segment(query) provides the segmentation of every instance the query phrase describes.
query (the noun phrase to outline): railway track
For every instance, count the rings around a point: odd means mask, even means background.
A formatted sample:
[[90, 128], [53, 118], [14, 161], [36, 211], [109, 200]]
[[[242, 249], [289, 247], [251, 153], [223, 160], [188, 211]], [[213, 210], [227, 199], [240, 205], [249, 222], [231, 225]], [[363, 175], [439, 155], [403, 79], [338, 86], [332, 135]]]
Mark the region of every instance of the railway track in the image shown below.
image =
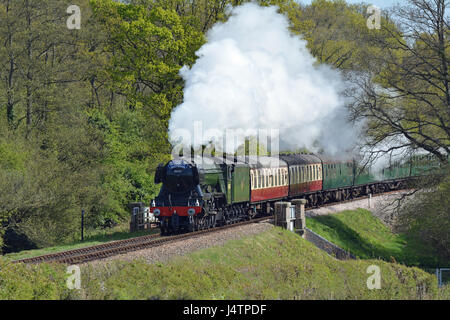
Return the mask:
[[[332, 202], [316, 206], [308, 207], [305, 208], [306, 211], [311, 210], [312, 210], [324, 207], [332, 206], [341, 204], [350, 203], [356, 201], [367, 199], [371, 196], [362, 196], [360, 197], [354, 198], [340, 201], [338, 202]], [[372, 198], [389, 195], [389, 194], [393, 194], [405, 191], [410, 191], [407, 189], [403, 190], [397, 190], [380, 193], [372, 194]]]
[[[78, 264], [105, 258], [116, 255], [157, 246], [190, 237], [194, 237], [209, 233], [217, 232], [225, 229], [247, 224], [271, 220], [271, 217], [263, 217], [245, 221], [209, 229], [206, 229], [194, 232], [162, 237], [158, 234], [144, 236], [128, 239], [115, 241], [93, 246], [34, 257], [16, 260], [12, 263], [18, 263], [35, 264], [45, 262], [49, 262], [71, 264]], [[312, 210], [317, 208], [329, 206], [361, 200], [369, 198], [369, 195], [357, 198], [325, 204], [320, 206], [306, 208], [305, 210]], [[395, 193], [399, 190], [384, 193], [374, 194], [373, 197]]]
[[105, 258], [119, 254], [126, 253], [151, 247], [155, 247], [167, 243], [180, 240], [186, 238], [194, 237], [209, 233], [217, 232], [225, 229], [247, 224], [271, 220], [271, 217], [262, 217], [246, 221], [222, 226], [214, 228], [201, 230], [194, 232], [164, 237], [157, 235], [153, 235], [138, 237], [130, 239], [116, 241], [104, 244], [57, 253], [18, 260], [13, 261], [13, 263], [18, 263], [35, 264], [45, 262], [50, 262], [70, 264], [78, 264]]

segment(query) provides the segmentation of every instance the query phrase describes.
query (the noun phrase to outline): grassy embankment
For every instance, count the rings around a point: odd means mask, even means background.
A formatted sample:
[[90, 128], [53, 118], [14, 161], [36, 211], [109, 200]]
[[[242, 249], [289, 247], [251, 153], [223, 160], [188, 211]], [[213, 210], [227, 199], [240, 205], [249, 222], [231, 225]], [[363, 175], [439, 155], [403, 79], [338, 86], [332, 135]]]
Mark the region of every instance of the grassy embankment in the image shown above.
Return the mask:
[[440, 260], [432, 247], [426, 246], [412, 238], [402, 234], [395, 234], [368, 210], [358, 209], [350, 211], [350, 210], [331, 215], [308, 218], [306, 223], [309, 228], [342, 248], [349, 251], [361, 259], [379, 259], [401, 263], [410, 266], [419, 266], [433, 268], [439, 266], [448, 266], [450, 262]]
[[[376, 260], [337, 261], [298, 236], [275, 227], [270, 231], [254, 236], [228, 242], [223, 246], [201, 250], [185, 256], [179, 256], [167, 263], [158, 263], [150, 265], [140, 261], [130, 262], [111, 262], [104, 265], [82, 266], [82, 290], [69, 291], [65, 286], [65, 267], [60, 265], [25, 266], [0, 263], [0, 299], [36, 298], [55, 299], [77, 298], [94, 299], [430, 299], [449, 299], [449, 288], [439, 291], [433, 276], [417, 268], [410, 268], [397, 264]], [[369, 275], [366, 271], [369, 265], [378, 265], [381, 270], [381, 290], [369, 290], [366, 285]]]
[[25, 250], [20, 252], [3, 255], [5, 260], [16, 260], [54, 253], [96, 245], [107, 242], [126, 239], [157, 233], [159, 233], [159, 229], [152, 229], [148, 231], [138, 231], [130, 233], [128, 223], [125, 223], [111, 229], [86, 231], [85, 241], [81, 242], [81, 241], [61, 245], [57, 246], [31, 250]]

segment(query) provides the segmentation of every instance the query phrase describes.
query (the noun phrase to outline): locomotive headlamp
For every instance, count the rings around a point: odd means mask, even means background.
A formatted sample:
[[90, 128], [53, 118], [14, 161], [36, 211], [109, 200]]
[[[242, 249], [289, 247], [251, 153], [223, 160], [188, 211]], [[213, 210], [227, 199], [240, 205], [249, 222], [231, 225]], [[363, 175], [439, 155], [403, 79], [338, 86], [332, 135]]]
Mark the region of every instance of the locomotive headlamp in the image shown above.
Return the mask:
[[155, 215], [153, 216], [157, 216], [156, 217], [160, 215], [160, 209], [154, 209], [153, 214]]
[[189, 209], [188, 210], [188, 214], [189, 216], [193, 216], [195, 213], [195, 209], [191, 208]]

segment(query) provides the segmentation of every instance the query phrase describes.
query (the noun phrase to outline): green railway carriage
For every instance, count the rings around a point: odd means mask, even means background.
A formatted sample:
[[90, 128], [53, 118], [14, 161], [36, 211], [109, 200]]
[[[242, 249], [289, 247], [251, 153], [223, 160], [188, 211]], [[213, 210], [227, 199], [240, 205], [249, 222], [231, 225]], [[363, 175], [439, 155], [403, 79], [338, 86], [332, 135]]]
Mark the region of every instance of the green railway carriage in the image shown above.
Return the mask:
[[323, 189], [325, 190], [334, 189], [351, 186], [353, 183], [353, 170], [351, 162], [341, 162], [331, 161], [325, 158], [321, 158], [323, 165]]
[[382, 174], [383, 180], [393, 180], [398, 179], [405, 178], [410, 176], [411, 166], [409, 161], [401, 163], [397, 162], [393, 163], [393, 164], [386, 168], [382, 169]]
[[428, 173], [430, 170], [435, 169], [440, 167], [440, 163], [434, 155], [428, 154], [424, 155], [415, 155], [411, 157], [409, 162], [410, 164], [410, 175], [413, 176], [420, 176]]
[[374, 183], [381, 180], [381, 175], [376, 175], [370, 167], [366, 166], [360, 166], [355, 160], [353, 163], [353, 186], [359, 186]]

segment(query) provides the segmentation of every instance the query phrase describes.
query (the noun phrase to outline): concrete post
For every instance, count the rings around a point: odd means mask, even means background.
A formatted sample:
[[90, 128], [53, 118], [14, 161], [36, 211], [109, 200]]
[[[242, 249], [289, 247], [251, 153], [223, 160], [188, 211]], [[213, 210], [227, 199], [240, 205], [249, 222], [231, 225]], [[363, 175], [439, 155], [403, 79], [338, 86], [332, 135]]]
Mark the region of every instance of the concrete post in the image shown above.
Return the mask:
[[294, 232], [295, 228], [294, 224], [296, 220], [295, 211], [295, 207], [296, 206], [290, 205], [287, 212], [286, 219], [287, 230]]
[[297, 199], [292, 201], [292, 204], [295, 205], [296, 218], [295, 223], [295, 232], [300, 234], [303, 238], [304, 237], [306, 225], [305, 206], [308, 200], [304, 199]]
[[286, 229], [288, 227], [287, 224], [287, 220], [290, 216], [290, 211], [291, 203], [289, 202], [276, 202], [275, 205], [275, 218], [274, 216], [275, 224], [276, 226], [280, 226]]

